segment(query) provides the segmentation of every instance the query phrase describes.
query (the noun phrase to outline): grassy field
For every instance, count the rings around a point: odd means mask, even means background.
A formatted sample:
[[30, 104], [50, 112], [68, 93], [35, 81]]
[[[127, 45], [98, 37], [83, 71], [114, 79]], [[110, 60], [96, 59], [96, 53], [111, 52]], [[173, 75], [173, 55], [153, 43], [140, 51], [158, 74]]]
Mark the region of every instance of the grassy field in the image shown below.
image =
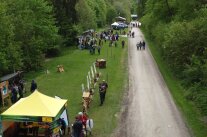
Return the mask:
[[[90, 55], [88, 50], [82, 50], [71, 48], [65, 48], [63, 53], [60, 57], [49, 59], [47, 59], [44, 68], [45, 69], [38, 72], [31, 72], [25, 75], [25, 78], [27, 82], [27, 89], [29, 93], [30, 82], [34, 78], [38, 85], [38, 90], [43, 93], [50, 96], [54, 96], [56, 95], [68, 100], [68, 108], [69, 114], [70, 124], [72, 124], [74, 120], [76, 115], [82, 110], [82, 104], [81, 106], [82, 96], [81, 85], [83, 82], [86, 87], [86, 77], [91, 66], [95, 61], [97, 59], [103, 58], [107, 60], [107, 64], [105, 69], [97, 69], [97, 71], [101, 72], [101, 77], [99, 82], [105, 79], [108, 83], [109, 87], [107, 91], [106, 98], [105, 102], [103, 106], [99, 106], [100, 103], [99, 98], [98, 88], [96, 86], [95, 94], [88, 113], [90, 118], [94, 120], [93, 136], [98, 137], [108, 137], [113, 131], [117, 124], [117, 114], [120, 110], [122, 98], [124, 91], [124, 87], [128, 80], [127, 73], [127, 62], [128, 58], [127, 51], [127, 45], [123, 50], [121, 47], [121, 39], [125, 39], [127, 44], [127, 38], [121, 38], [118, 43], [118, 47], [108, 47], [109, 43], [106, 42], [101, 50], [101, 55], [98, 55], [97, 50], [95, 55]], [[64, 66], [65, 72], [59, 74], [56, 67], [60, 64]], [[44, 73], [47, 68], [49, 70], [49, 74]]]
[[181, 85], [181, 82], [177, 79], [174, 77], [172, 73], [164, 62], [161, 56], [159, 51], [159, 47], [155, 45], [155, 44], [151, 42], [148, 37], [145, 38], [149, 40], [147, 42], [152, 53], [158, 65], [159, 69], [160, 70], [171, 93], [178, 107], [181, 111], [186, 122], [189, 128], [192, 135], [196, 137], [207, 137], [207, 126], [205, 126], [204, 122], [201, 120], [202, 118], [198, 111], [195, 108], [191, 102], [187, 101], [184, 95], [184, 91], [185, 92]]

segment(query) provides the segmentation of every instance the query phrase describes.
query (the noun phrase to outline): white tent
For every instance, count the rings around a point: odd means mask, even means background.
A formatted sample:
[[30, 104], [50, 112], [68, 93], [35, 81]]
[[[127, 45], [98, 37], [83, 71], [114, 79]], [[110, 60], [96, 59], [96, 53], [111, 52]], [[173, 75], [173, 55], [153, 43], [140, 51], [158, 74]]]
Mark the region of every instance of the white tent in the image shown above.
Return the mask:
[[110, 25], [112, 26], [116, 26], [120, 25], [116, 22], [115, 22]]
[[116, 17], [116, 20], [119, 21], [126, 21], [126, 18], [124, 18], [120, 16]]

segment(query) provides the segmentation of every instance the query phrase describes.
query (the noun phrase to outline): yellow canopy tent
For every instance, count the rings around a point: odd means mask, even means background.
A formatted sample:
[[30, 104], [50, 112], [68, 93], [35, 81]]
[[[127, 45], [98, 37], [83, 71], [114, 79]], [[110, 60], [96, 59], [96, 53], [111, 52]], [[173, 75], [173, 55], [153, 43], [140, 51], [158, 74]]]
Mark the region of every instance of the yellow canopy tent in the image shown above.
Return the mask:
[[[36, 90], [29, 96], [21, 99], [4, 112], [0, 115], [0, 129], [1, 127], [1, 123], [4, 121], [26, 122], [46, 122], [51, 123], [58, 120], [63, 111], [66, 109], [67, 101], [67, 100], [62, 99], [58, 99], [51, 97], [45, 95], [41, 93]], [[2, 130], [4, 130], [4, 127], [2, 127]], [[0, 133], [1, 135], [1, 130]]]

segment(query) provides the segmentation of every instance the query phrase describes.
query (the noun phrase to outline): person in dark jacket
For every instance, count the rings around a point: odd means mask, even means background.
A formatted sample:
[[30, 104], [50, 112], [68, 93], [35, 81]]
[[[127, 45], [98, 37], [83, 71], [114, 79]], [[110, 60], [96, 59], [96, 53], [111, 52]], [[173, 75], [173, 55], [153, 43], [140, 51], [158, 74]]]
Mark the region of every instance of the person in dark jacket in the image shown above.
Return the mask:
[[37, 89], [37, 85], [35, 81], [33, 80], [32, 79], [31, 87], [30, 91], [33, 92]]
[[106, 91], [108, 87], [108, 85], [106, 81], [104, 80], [103, 79], [102, 83], [99, 84], [99, 88], [100, 100], [100, 106], [102, 106], [105, 100]]
[[11, 100], [13, 104], [16, 103], [18, 98], [17, 97], [18, 92], [18, 88], [16, 84], [14, 84], [12, 88], [11, 95], [12, 93], [11, 98]]
[[123, 49], [125, 45], [125, 41], [123, 40], [122, 40], [122, 47]]
[[75, 117], [76, 120], [73, 125], [73, 136], [76, 137], [81, 137], [82, 135], [83, 126], [81, 121], [80, 120], [78, 116]]
[[66, 131], [66, 123], [64, 119], [65, 118], [59, 118], [59, 124], [61, 125], [61, 129], [63, 133], [61, 134], [65, 135]]
[[143, 41], [142, 44], [144, 51], [145, 49], [145, 41]]

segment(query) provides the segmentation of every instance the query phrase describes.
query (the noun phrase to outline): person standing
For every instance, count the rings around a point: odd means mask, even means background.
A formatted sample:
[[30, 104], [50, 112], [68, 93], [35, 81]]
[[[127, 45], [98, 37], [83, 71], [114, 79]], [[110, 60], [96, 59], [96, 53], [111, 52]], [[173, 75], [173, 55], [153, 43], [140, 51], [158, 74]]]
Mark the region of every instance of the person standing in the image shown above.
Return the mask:
[[13, 104], [17, 102], [17, 98], [19, 98], [17, 96], [18, 92], [18, 88], [16, 84], [15, 83], [12, 87], [11, 95], [12, 93], [11, 98], [11, 100]]
[[23, 90], [21, 85], [19, 83], [18, 88], [19, 98], [17, 99], [23, 98]]
[[82, 133], [83, 126], [81, 121], [79, 120], [79, 116], [76, 116], [75, 118], [76, 120], [73, 125], [73, 136], [76, 137], [81, 137]]
[[101, 46], [97, 46], [98, 54], [100, 55]]
[[123, 40], [122, 40], [122, 47], [123, 49], [125, 45], [125, 41]]
[[65, 135], [66, 131], [66, 123], [64, 119], [65, 118], [59, 118], [59, 124], [61, 125], [62, 135]]
[[32, 131], [33, 137], [38, 137], [39, 126], [38, 122], [33, 122], [32, 125]]
[[35, 81], [33, 79], [32, 81], [30, 91], [33, 92], [37, 89], [37, 85]]

